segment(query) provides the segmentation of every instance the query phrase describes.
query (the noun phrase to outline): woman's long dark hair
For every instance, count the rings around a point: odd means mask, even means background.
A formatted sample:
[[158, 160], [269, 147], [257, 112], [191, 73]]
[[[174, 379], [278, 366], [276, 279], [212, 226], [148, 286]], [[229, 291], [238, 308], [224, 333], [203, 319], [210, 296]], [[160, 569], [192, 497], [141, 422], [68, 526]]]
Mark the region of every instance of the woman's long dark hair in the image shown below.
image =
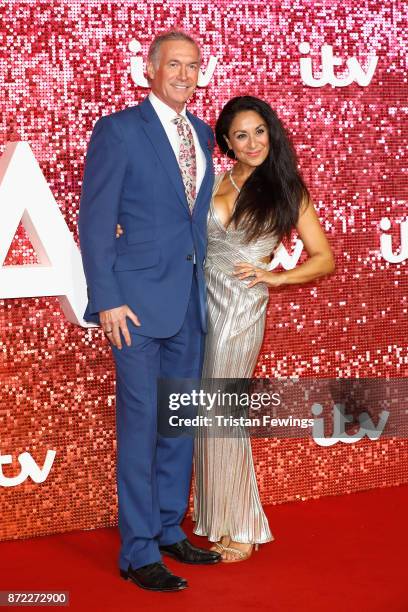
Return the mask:
[[241, 222], [248, 242], [268, 233], [275, 233], [279, 240], [290, 235], [297, 223], [301, 204], [310, 201], [309, 193], [297, 167], [296, 154], [283, 125], [273, 109], [266, 102], [251, 96], [241, 96], [231, 99], [222, 110], [215, 125], [216, 140], [222, 152], [234, 160], [234, 155], [228, 148], [225, 136], [229, 137], [229, 130], [234, 117], [239, 113], [245, 111], [254, 111], [262, 117], [267, 125], [269, 136], [269, 153], [263, 163], [256, 168], [244, 184], [238, 197], [230, 223], [237, 225]]

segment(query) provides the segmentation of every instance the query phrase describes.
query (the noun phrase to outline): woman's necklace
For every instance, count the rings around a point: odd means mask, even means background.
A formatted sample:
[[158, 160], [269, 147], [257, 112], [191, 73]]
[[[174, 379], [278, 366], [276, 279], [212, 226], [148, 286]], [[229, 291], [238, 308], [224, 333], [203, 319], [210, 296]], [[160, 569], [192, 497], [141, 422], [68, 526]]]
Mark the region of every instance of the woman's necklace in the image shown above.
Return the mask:
[[232, 168], [231, 168], [228, 173], [229, 178], [231, 183], [238, 193], [239, 195], [241, 190], [239, 187], [238, 187], [232, 175]]

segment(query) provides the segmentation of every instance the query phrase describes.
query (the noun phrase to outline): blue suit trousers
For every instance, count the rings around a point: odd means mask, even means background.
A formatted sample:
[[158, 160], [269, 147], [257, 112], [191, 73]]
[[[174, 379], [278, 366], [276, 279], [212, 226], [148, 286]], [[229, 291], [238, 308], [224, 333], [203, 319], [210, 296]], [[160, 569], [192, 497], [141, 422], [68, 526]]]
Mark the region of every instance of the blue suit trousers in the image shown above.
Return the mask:
[[[193, 438], [188, 436], [168, 438], [159, 435], [157, 431], [157, 378], [200, 378], [203, 360], [204, 340], [200, 319], [199, 296], [196, 274], [194, 272], [186, 316], [180, 330], [173, 336], [166, 338], [152, 338], [132, 333], [132, 343], [129, 348], [124, 342], [121, 350], [112, 347], [116, 368], [117, 487], [119, 511], [118, 519], [121, 541], [119, 564], [121, 569], [127, 570], [130, 564], [134, 569], [161, 560], [159, 545], [170, 545], [186, 537], [180, 526], [188, 504], [192, 467]], [[162, 317], [166, 316], [165, 303]]]

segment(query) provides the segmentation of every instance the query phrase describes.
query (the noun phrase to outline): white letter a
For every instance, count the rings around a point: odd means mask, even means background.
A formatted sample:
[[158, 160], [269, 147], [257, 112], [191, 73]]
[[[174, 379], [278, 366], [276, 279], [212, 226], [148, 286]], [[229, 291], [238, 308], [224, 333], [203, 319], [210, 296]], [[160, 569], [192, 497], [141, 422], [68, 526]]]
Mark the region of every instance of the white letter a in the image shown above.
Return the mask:
[[[70, 322], [86, 327], [83, 317], [87, 301], [86, 284], [80, 253], [28, 143], [24, 142], [8, 143], [0, 162], [0, 298], [12, 298], [50, 296], [58, 296], [64, 314]], [[36, 251], [40, 264], [19, 266], [2, 266], [20, 222], [21, 221]]]

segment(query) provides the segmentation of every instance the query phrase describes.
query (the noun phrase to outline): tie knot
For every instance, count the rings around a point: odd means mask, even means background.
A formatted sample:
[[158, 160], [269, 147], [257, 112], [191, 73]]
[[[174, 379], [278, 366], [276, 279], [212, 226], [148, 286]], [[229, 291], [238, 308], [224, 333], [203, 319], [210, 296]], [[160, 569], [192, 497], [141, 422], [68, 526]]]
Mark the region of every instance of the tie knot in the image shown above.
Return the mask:
[[186, 125], [186, 121], [184, 117], [182, 115], [178, 115], [171, 121], [178, 126]]

